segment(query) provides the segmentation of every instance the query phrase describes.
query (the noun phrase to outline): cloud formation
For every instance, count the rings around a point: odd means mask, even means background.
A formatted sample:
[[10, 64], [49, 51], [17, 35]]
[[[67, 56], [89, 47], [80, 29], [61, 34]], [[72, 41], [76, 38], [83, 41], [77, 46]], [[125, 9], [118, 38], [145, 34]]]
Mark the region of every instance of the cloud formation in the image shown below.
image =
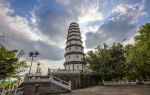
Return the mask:
[[130, 40], [137, 32], [138, 27], [138, 23], [137, 21], [139, 17], [146, 14], [147, 13], [143, 12], [144, 6], [144, 2], [142, 2], [132, 5], [124, 4], [126, 5], [121, 4], [121, 5], [116, 6], [115, 10], [112, 15], [115, 14], [117, 15], [113, 16], [110, 16], [110, 17], [107, 22], [106, 22], [99, 26], [99, 29], [95, 33], [90, 31], [87, 33], [86, 34], [86, 41], [85, 41], [87, 49], [88, 48], [95, 48], [98, 44], [102, 44], [105, 43], [109, 45], [111, 45], [115, 42], [119, 42], [122, 43], [123, 39], [125, 39]]
[[[19, 16], [11, 16], [14, 10], [10, 9], [9, 6], [2, 4], [4, 5], [0, 7], [0, 27], [1, 35], [3, 35], [7, 37], [6, 39], [1, 39], [1, 41], [8, 49], [12, 49], [23, 50], [27, 53], [31, 51], [33, 51], [38, 50], [40, 53], [40, 57], [38, 58], [42, 59], [57, 60], [62, 60], [63, 58], [63, 56], [64, 50], [61, 48], [52, 44], [49, 44], [45, 38], [45, 36], [38, 33], [32, 29], [33, 28], [29, 26], [29, 23], [27, 19]], [[2, 5], [1, 3], [0, 5]]]

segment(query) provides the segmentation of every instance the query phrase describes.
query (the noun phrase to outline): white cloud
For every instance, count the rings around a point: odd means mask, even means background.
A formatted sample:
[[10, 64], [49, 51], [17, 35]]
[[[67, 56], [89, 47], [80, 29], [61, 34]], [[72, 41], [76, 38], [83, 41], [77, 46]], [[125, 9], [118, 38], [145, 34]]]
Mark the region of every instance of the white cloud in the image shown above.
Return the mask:
[[97, 2], [94, 2], [96, 3], [91, 5], [87, 8], [84, 6], [82, 6], [80, 10], [81, 10], [81, 13], [78, 17], [78, 21], [80, 24], [85, 23], [99, 21], [103, 19], [103, 14], [98, 10], [99, 6]]
[[89, 26], [88, 29], [88, 31], [94, 32], [98, 31], [99, 27], [98, 25], [92, 25], [94, 26]]
[[[98, 44], [102, 44], [105, 43], [109, 45], [111, 45], [118, 42], [125, 44], [132, 43], [134, 42], [134, 37], [137, 33], [138, 29], [138, 20], [141, 16], [145, 15], [144, 8], [144, 1], [141, 2], [137, 2], [139, 3], [128, 5], [130, 4], [120, 4], [115, 8], [113, 9], [117, 11], [115, 11], [110, 15], [111, 19], [110, 19], [105, 23], [99, 26], [99, 30], [97, 32], [93, 32], [89, 31], [90, 32], [86, 33], [86, 38], [85, 43], [86, 41], [86, 47], [89, 48], [95, 48]], [[116, 12], [121, 14], [113, 15], [117, 13]], [[125, 39], [126, 39], [126, 41], [122, 41]]]
[[[4, 28], [3, 30], [4, 27], [1, 27], [1, 33], [2, 31], [3, 35], [6, 35], [10, 37], [13, 35], [14, 36], [18, 36], [22, 37], [21, 36], [31, 40], [36, 41], [41, 39], [41, 36], [36, 34], [37, 33], [32, 32], [31, 27], [30, 29], [28, 21], [24, 18], [19, 16], [15, 16], [13, 17], [9, 15], [13, 13], [13, 10], [5, 6], [2, 7], [1, 5], [0, 10], [0, 18], [1, 24], [0, 24], [1, 26], [5, 26], [5, 30]], [[6, 29], [8, 29], [11, 31], [6, 31]]]
[[125, 39], [125, 41], [123, 41], [123, 44], [124, 46], [129, 44], [133, 44], [135, 41], [134, 40], [134, 36], [132, 37], [128, 38], [130, 39]]
[[126, 14], [127, 12], [127, 11], [126, 7], [122, 4], [118, 5], [113, 11], [114, 12], [123, 13], [121, 14]]
[[[8, 47], [6, 48], [13, 50], [11, 49], [23, 50], [27, 53], [34, 50], [39, 50], [40, 52], [40, 59], [46, 60], [44, 59], [51, 60], [62, 60], [64, 58], [63, 55], [63, 49], [62, 49], [56, 45], [52, 44], [49, 39], [47, 39], [45, 35], [43, 35], [40, 31], [33, 29], [37, 27], [33, 27], [26, 18], [16, 15], [12, 15], [14, 10], [10, 9], [11, 8], [7, 5], [6, 7], [3, 3], [4, 2], [0, 2], [0, 23], [0, 29], [1, 35], [7, 36], [7, 39], [1, 39], [1, 43], [5, 45], [4, 46]], [[27, 60], [28, 60], [28, 56], [25, 56]], [[32, 17], [35, 18], [35, 16]], [[36, 23], [35, 21], [34, 23]], [[62, 54], [59, 54], [60, 53]]]
[[71, 0], [57, 0], [58, 2], [66, 6], [67, 4], [68, 6], [71, 2]]

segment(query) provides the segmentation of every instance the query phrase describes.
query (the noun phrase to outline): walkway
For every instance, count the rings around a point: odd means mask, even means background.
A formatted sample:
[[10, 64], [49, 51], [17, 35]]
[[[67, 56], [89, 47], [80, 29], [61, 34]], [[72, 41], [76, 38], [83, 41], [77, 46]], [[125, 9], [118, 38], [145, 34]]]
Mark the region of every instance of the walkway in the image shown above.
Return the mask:
[[75, 90], [74, 89], [71, 93], [63, 94], [59, 94], [62, 95], [150, 95], [150, 86], [97, 86], [93, 87], [83, 89]]

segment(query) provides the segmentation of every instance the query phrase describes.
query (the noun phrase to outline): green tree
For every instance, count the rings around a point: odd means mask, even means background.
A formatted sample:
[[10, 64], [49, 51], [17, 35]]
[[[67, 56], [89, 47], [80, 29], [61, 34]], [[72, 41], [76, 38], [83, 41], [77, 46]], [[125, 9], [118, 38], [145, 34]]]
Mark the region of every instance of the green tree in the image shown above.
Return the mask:
[[110, 80], [114, 79], [116, 80], [121, 79], [123, 78], [125, 74], [124, 69], [125, 71], [125, 57], [124, 50], [122, 45], [118, 43], [119, 44], [113, 44], [113, 46], [109, 48], [105, 43], [103, 47], [100, 46], [100, 45], [94, 50], [96, 51], [91, 51], [86, 54], [85, 60], [88, 65], [89, 63], [89, 68], [98, 73], [101, 75], [102, 79], [106, 80]]
[[0, 80], [4, 80], [4, 79], [12, 77], [15, 78], [20, 78], [20, 72], [23, 72], [24, 70], [27, 66], [26, 62], [24, 61], [19, 61], [17, 57], [16, 56], [17, 50], [8, 50], [2, 45], [0, 45]]
[[112, 69], [112, 74], [111, 72], [112, 75], [110, 76], [114, 76], [111, 78], [114, 78], [116, 80], [120, 80], [124, 78], [125, 76], [125, 70], [126, 72], [125, 65], [125, 59], [126, 61], [124, 49], [123, 45], [119, 43], [117, 44], [114, 43], [112, 47], [110, 49], [110, 57], [111, 55], [110, 59], [111, 57], [110, 62], [111, 65], [110, 66]]
[[128, 79], [131, 80], [136, 79], [141, 80], [146, 79], [150, 79], [150, 23], [146, 23], [145, 25], [141, 26], [139, 30], [139, 34], [135, 37], [135, 43], [131, 45], [128, 45], [124, 46], [119, 43], [117, 44], [114, 43], [111, 47], [108, 47], [105, 43], [103, 47], [99, 45], [95, 50], [96, 51], [90, 51], [86, 54], [85, 61], [88, 65], [89, 63], [89, 68], [93, 71], [98, 73], [101, 75], [102, 79], [109, 80], [115, 79], [116, 80]]
[[135, 41], [134, 45], [133, 45], [128, 49], [127, 56], [127, 63], [132, 66], [133, 74], [135, 74], [135, 77], [139, 79], [139, 80], [146, 79], [150, 79], [150, 23], [146, 23], [145, 25], [141, 26], [139, 30], [139, 34], [135, 37]]

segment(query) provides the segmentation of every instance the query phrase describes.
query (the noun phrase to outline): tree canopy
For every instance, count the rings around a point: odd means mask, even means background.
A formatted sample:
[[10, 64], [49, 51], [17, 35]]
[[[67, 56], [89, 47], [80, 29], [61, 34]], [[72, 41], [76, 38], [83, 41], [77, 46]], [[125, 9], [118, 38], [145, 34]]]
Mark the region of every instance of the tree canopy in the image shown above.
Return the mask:
[[17, 50], [10, 50], [6, 49], [3, 45], [0, 45], [0, 80], [1, 80], [11, 77], [15, 78], [19, 78], [20, 71], [21, 72], [25, 71], [24, 70], [27, 66], [26, 62], [24, 61], [19, 61], [17, 57]]
[[137, 77], [139, 79], [144, 79], [142, 78], [146, 79], [148, 78], [149, 80], [150, 76], [150, 23], [146, 23], [145, 25], [141, 26], [139, 30], [139, 34], [135, 37], [135, 42], [132, 46], [128, 47], [127, 52], [127, 63], [131, 66], [133, 67], [131, 69], [135, 70], [131, 73], [135, 73], [133, 74], [137, 76], [134, 77]]
[[145, 79], [150, 79], [150, 23], [144, 24], [146, 25], [141, 26], [138, 32], [139, 33], [136, 37], [135, 35], [135, 43], [130, 45], [123, 46], [122, 44], [118, 43], [117, 44], [115, 43], [110, 47], [108, 47], [105, 43], [103, 46], [99, 45], [98, 46], [94, 51], [90, 51], [86, 54], [85, 58], [85, 62], [89, 65], [89, 69], [90, 69], [95, 72], [96, 72], [100, 75], [102, 79], [109, 80], [113, 80], [113, 79], [117, 80], [128, 79], [140, 79], [138, 80]]

